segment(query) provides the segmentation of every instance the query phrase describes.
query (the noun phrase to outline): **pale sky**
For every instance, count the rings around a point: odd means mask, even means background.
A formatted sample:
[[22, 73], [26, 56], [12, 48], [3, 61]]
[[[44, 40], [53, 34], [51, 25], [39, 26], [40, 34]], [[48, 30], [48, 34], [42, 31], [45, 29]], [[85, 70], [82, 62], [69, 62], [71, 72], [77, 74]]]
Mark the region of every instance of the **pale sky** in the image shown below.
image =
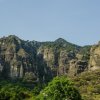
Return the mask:
[[47, 41], [51, 41], [56, 39], [60, 37], [65, 39], [70, 42], [80, 45], [84, 45], [93, 44], [97, 43], [100, 39], [100, 0], [0, 0], [0, 37], [10, 35], [10, 34], [14, 34], [22, 39], [27, 40]]

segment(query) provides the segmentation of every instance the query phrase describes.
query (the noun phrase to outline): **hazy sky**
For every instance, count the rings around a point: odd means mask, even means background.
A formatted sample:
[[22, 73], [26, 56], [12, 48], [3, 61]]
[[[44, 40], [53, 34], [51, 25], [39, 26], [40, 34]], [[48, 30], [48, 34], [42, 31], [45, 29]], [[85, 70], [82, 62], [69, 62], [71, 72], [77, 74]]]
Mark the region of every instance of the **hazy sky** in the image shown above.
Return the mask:
[[28, 40], [47, 41], [55, 40], [56, 39], [60, 37], [64, 38], [65, 39], [70, 42], [75, 43], [79, 45], [93, 44], [99, 41], [100, 39], [100, 0], [0, 0], [0, 37], [9, 35], [10, 34], [14, 34], [18, 36], [23, 39]]

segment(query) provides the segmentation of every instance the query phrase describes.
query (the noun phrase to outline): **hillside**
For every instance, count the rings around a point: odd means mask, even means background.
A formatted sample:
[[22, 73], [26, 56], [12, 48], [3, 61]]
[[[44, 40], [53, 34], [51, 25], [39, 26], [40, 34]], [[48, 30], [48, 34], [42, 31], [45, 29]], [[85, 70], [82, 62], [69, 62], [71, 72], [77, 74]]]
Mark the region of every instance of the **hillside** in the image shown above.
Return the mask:
[[81, 92], [79, 93], [83, 95], [81, 96], [85, 99], [83, 100], [100, 100], [100, 70], [94, 70], [96, 71], [86, 72], [85, 72], [78, 76], [73, 78], [74, 79], [72, 79], [75, 84], [76, 88]]

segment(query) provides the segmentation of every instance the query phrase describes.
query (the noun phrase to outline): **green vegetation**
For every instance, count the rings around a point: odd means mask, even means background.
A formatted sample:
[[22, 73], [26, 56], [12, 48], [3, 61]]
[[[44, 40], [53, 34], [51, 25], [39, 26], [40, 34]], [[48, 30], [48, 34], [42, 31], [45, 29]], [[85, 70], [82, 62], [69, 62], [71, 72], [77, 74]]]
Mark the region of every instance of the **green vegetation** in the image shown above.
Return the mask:
[[81, 97], [79, 93], [75, 87], [74, 86], [72, 82], [67, 78], [63, 76], [59, 77], [55, 77], [48, 85], [49, 86], [47, 86], [43, 84], [34, 84], [34, 88], [32, 87], [32, 83], [29, 88], [28, 84], [25, 84], [24, 82], [24, 84], [20, 82], [20, 83], [11, 82], [7, 81], [1, 81], [0, 84], [0, 100], [66, 100], [64, 99], [71, 100], [81, 100]]
[[79, 54], [83, 55], [83, 58], [81, 59], [85, 60], [89, 60], [90, 58], [90, 52], [91, 46], [89, 45], [90, 46], [85, 46], [80, 49]]
[[[37, 84], [28, 84], [19, 82], [19, 83], [12, 82], [6, 81], [1, 81], [0, 84], [0, 100], [98, 100], [100, 99], [100, 70], [96, 70], [98, 71], [89, 72], [85, 72], [81, 74], [80, 75], [75, 77], [70, 80], [65, 76], [56, 77], [50, 82], [46, 85], [41, 83]], [[81, 97], [80, 95], [81, 93]], [[81, 98], [82, 95], [82, 99]]]
[[18, 84], [11, 83], [6, 81], [2, 81], [1, 83], [0, 81], [0, 100], [23, 100], [31, 97], [32, 95], [32, 94], [29, 90], [29, 89], [22, 86]]
[[56, 77], [50, 82], [46, 88], [42, 90], [37, 98], [37, 100], [81, 100], [81, 96], [80, 95], [76, 88], [73, 86], [73, 84], [70, 80], [63, 76], [59, 77]]
[[5, 81], [1, 81], [0, 84], [0, 100], [30, 100], [32, 97], [32, 100], [35, 100], [35, 98], [38, 94], [39, 96], [40, 91], [46, 86], [43, 84], [34, 84], [30, 83], [32, 84], [26, 83], [22, 83], [21, 81], [16, 83], [17, 82]]
[[74, 44], [70, 43], [65, 40], [61, 38], [59, 38], [53, 42], [42, 42], [42, 46], [48, 48], [53, 48], [53, 49], [58, 51], [59, 53], [59, 51], [64, 49], [65, 50], [68, 52], [70, 51], [74, 51], [77, 52], [81, 47]]
[[74, 78], [73, 77], [73, 82], [74, 82], [77, 89], [79, 89], [80, 92], [84, 100], [100, 100], [100, 70], [96, 70], [98, 71], [89, 72], [85, 72], [81, 74], [81, 75]]

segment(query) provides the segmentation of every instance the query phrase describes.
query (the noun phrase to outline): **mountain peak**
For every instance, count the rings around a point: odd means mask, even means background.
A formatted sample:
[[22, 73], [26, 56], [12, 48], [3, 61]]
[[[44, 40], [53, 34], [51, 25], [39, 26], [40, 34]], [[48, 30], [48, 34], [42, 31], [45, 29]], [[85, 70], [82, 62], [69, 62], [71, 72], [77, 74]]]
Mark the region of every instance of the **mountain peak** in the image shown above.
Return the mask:
[[12, 42], [17, 43], [21, 43], [22, 40], [18, 37], [15, 35], [10, 35], [6, 37], [4, 37], [4, 38], [9, 41]]
[[17, 39], [18, 39], [20, 38], [15, 35], [9, 35], [8, 38]]
[[55, 40], [55, 42], [66, 43], [67, 41], [66, 40], [62, 38], [59, 38]]

